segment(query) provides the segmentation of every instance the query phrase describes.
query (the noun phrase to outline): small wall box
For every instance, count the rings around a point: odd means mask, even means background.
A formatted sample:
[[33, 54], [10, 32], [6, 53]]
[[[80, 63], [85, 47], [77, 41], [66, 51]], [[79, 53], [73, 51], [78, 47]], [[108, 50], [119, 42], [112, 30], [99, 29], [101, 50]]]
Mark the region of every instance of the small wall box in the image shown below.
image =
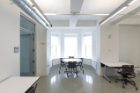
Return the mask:
[[14, 47], [14, 53], [19, 53], [19, 47]]

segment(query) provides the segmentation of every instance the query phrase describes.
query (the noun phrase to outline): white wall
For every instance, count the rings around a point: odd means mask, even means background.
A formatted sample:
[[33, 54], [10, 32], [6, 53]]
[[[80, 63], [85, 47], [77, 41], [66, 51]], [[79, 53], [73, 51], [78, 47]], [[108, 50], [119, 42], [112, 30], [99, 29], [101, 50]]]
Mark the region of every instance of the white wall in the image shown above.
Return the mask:
[[[104, 24], [101, 26], [101, 62], [104, 61], [119, 61], [119, 28], [118, 24], [109, 24], [109, 22]], [[111, 35], [111, 38], [109, 38], [109, 35]]]
[[139, 26], [125, 25], [120, 25], [119, 28], [119, 49], [120, 47], [119, 52], [119, 61], [121, 62], [125, 62], [136, 65], [139, 65], [139, 55], [140, 57], [139, 52], [139, 46], [138, 48], [140, 41], [139, 43], [140, 39], [140, 35]]
[[20, 57], [19, 53], [14, 53], [14, 47], [17, 46], [15, 47], [20, 47], [19, 44], [20, 46], [19, 36], [20, 32], [19, 34], [19, 28], [20, 22], [19, 24], [20, 20], [19, 22], [20, 16], [19, 16], [20, 14], [19, 9], [15, 6], [10, 4], [10, 0], [1, 0], [0, 3], [0, 82], [11, 76], [18, 76], [20, 75], [20, 71], [19, 70], [20, 66], [19, 61], [20, 61]]
[[[119, 60], [119, 25], [117, 24], [110, 24], [109, 20], [108, 22], [104, 23], [106, 24], [101, 25], [100, 34], [101, 35], [100, 38], [101, 39], [100, 42], [100, 62], [101, 62], [117, 61], [118, 62]], [[116, 70], [111, 68], [108, 68], [108, 75], [116, 75]], [[104, 74], [102, 73], [104, 69], [102, 67], [101, 74], [101, 75]], [[111, 35], [111, 38], [109, 38], [109, 35]]]
[[47, 75], [48, 75], [52, 66], [51, 53], [51, 31], [48, 30], [47, 33]]
[[[9, 0], [0, 0], [0, 29], [1, 27], [0, 34], [0, 46], [1, 44], [0, 53], [0, 57], [1, 55], [0, 62], [0, 82], [12, 76], [19, 76], [20, 74], [20, 53], [14, 53], [14, 47], [19, 47], [20, 49], [20, 13], [22, 13], [27, 17], [31, 19], [36, 25], [37, 26], [40, 24], [38, 23], [24, 12], [18, 7]], [[42, 71], [44, 70], [47, 71], [46, 69], [47, 68], [41, 67], [47, 64], [44, 61], [45, 59], [43, 58], [44, 65], [41, 62], [40, 68], [38, 65], [36, 71], [40, 73], [44, 73], [45, 76], [46, 74], [46, 72]], [[39, 31], [45, 31], [46, 30], [42, 27], [44, 26], [39, 26], [38, 31], [36, 28], [36, 34]], [[42, 61], [42, 59], [38, 58], [36, 62], [38, 64], [40, 64], [40, 61]], [[44, 46], [38, 45], [39, 46], [38, 48], [42, 48]], [[38, 51], [40, 54], [41, 55], [45, 54], [43, 50], [42, 54]], [[41, 40], [38, 40], [42, 42], [41, 38], [37, 38]], [[39, 42], [38, 44], [36, 41], [36, 45], [39, 44], [41, 43]], [[38, 36], [42, 34], [40, 32]], [[45, 39], [46, 37], [44, 36], [43, 38]], [[36, 75], [42, 75], [40, 74], [36, 73], [38, 74]], [[40, 49], [38, 50], [42, 51]], [[38, 57], [37, 55], [36, 58]], [[46, 32], [42, 32], [44, 33]], [[36, 47], [37, 49], [37, 45]], [[43, 70], [42, 69], [43, 68]]]
[[124, 20], [119, 23], [120, 24], [125, 25], [123, 24], [128, 25], [140, 25], [140, 18], [136, 17], [138, 18], [131, 17], [133, 18], [128, 18]]
[[139, 31], [138, 36], [138, 64], [139, 68], [138, 68], [140, 72], [140, 24], [138, 27], [138, 33]]
[[42, 76], [47, 75], [47, 33], [46, 28], [39, 24], [37, 26], [37, 56], [36, 71], [36, 75], [38, 76]]
[[101, 30], [100, 25], [98, 25], [100, 21], [100, 17], [97, 22], [97, 30], [96, 35], [97, 33], [96, 42], [96, 57], [97, 61], [96, 59], [97, 64], [96, 73], [99, 75], [101, 75], [101, 71], [100, 58], [100, 48], [101, 44], [100, 46], [101, 42], [100, 44], [101, 37], [100, 32], [101, 34], [100, 28]]

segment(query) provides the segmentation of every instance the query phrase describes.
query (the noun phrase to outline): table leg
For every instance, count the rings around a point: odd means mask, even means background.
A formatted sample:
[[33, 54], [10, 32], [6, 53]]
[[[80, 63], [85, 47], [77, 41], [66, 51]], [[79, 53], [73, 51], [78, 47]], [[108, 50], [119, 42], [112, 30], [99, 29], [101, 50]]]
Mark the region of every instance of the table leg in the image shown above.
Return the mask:
[[107, 66], [105, 65], [104, 69], [104, 73], [103, 77], [107, 79], [109, 82], [110, 83], [111, 82], [109, 78], [107, 76]]

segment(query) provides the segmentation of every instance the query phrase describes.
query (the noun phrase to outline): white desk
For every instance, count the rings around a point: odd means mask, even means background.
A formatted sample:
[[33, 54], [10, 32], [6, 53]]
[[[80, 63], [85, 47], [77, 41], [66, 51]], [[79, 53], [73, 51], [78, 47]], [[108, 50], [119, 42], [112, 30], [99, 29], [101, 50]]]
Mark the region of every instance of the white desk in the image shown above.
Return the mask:
[[0, 83], [0, 93], [24, 93], [38, 80], [39, 80], [40, 77], [12, 77]]
[[103, 64], [109, 67], [122, 67], [122, 65], [133, 65], [125, 62], [100, 62]]
[[125, 62], [100, 62], [105, 65], [104, 69], [104, 73], [103, 77], [105, 78], [110, 82], [111, 82], [109, 78], [107, 76], [107, 67], [108, 67], [112, 68], [110, 67], [116, 68], [120, 68], [124, 65], [133, 65]]

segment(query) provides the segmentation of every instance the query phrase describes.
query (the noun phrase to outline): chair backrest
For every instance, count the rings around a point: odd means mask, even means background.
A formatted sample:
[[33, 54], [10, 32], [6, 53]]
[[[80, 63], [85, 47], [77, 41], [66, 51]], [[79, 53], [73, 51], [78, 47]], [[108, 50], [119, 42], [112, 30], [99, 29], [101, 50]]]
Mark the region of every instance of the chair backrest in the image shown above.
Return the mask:
[[74, 56], [69, 56], [69, 58], [74, 58]]
[[32, 93], [35, 93], [36, 89], [38, 84], [36, 84], [34, 88], [34, 92]]
[[34, 87], [30, 87], [25, 93], [33, 93], [34, 91]]
[[68, 68], [74, 68], [78, 65], [75, 64], [78, 62], [68, 62]]
[[61, 64], [65, 63], [63, 62], [63, 58], [60, 58], [60, 64]]
[[34, 85], [36, 86], [30, 88], [26, 93], [35, 93], [36, 89], [38, 84]]
[[122, 68], [122, 72], [133, 72], [134, 70], [134, 65], [123, 65]]
[[131, 78], [134, 78], [135, 77], [134, 66], [135, 65], [123, 65], [122, 67], [122, 71], [120, 72], [127, 73], [128, 73], [129, 76], [129, 74], [134, 77]]
[[80, 62], [83, 62], [84, 58], [81, 58], [82, 61]]

